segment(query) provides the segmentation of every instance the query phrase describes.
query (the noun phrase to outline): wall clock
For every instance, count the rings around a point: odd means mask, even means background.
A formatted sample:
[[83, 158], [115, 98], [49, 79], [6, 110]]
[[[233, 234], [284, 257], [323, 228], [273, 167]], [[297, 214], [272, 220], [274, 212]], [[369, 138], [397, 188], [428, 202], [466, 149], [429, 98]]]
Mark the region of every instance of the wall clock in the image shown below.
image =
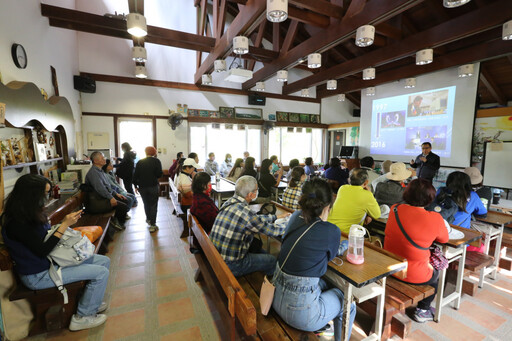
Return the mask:
[[19, 68], [24, 70], [27, 66], [27, 55], [25, 50], [23, 46], [19, 44], [14, 43], [11, 48], [11, 52], [14, 64]]

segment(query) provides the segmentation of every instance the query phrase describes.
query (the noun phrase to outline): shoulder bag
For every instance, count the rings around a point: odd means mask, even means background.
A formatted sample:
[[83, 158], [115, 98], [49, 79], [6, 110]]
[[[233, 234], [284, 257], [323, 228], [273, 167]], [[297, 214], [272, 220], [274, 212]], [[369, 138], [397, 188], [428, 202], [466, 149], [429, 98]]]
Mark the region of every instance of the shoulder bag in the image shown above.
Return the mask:
[[[260, 294], [260, 303], [261, 311], [262, 315], [266, 316], [271, 308], [274, 296], [275, 288], [274, 284], [268, 279], [267, 275], [265, 275], [261, 289]], [[292, 251], [299, 241], [315, 224], [322, 220], [317, 220], [308, 227], [295, 242], [289, 252], [283, 263], [279, 268], [280, 273], [288, 259]]]
[[403, 234], [410, 243], [415, 247], [421, 250], [430, 250], [430, 257], [429, 261], [433, 268], [437, 270], [443, 270], [448, 268], [448, 261], [441, 251], [439, 247], [435, 245], [425, 248], [420, 246], [413, 241], [405, 231], [400, 221], [397, 210], [398, 204], [393, 209], [397, 223], [399, 227]]

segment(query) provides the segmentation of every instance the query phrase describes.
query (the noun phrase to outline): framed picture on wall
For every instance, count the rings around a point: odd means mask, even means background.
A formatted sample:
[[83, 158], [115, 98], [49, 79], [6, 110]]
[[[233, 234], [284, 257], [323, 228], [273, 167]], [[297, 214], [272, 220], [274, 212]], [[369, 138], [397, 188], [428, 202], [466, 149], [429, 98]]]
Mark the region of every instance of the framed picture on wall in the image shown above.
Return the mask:
[[212, 118], [219, 118], [219, 112], [217, 111], [209, 111], [209, 117]]
[[262, 119], [262, 109], [256, 108], [235, 107], [235, 114], [236, 118], [247, 119]]
[[207, 110], [199, 110], [199, 116], [202, 117], [210, 117], [209, 115], [209, 111]]
[[310, 115], [308, 114], [300, 114], [300, 122], [303, 123], [310, 123]]
[[320, 116], [315, 114], [311, 114], [310, 117], [310, 123], [320, 123]]
[[277, 117], [277, 121], [280, 122], [288, 122], [288, 114], [287, 112], [283, 112], [277, 111], [276, 113]]
[[219, 107], [219, 113], [221, 118], [234, 118], [235, 114], [235, 109], [232, 107]]
[[289, 122], [299, 123], [300, 121], [300, 114], [296, 113], [289, 113]]
[[193, 117], [198, 117], [199, 115], [199, 111], [196, 109], [188, 109], [188, 116]]

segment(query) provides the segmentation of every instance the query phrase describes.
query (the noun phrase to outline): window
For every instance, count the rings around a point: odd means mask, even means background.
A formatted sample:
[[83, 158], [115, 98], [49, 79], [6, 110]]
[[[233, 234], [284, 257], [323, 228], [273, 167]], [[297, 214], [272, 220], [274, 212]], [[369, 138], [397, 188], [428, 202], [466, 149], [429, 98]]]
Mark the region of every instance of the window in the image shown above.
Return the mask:
[[297, 132], [297, 128], [277, 127], [269, 132], [269, 155], [277, 155], [279, 159], [284, 165], [288, 164], [290, 160], [296, 158], [302, 163], [306, 157], [312, 157], [315, 163], [322, 162], [322, 139], [323, 133], [321, 129], [299, 128], [299, 132]]
[[128, 142], [137, 155], [137, 159], [145, 158], [145, 148], [148, 146], [153, 146], [153, 129], [151, 120], [123, 120], [125, 119], [119, 121], [119, 141], [120, 145], [119, 149], [121, 152], [121, 143]]
[[199, 157], [199, 164], [203, 165], [210, 152], [215, 152], [217, 162], [222, 163], [227, 153], [231, 154], [233, 161], [239, 158], [243, 158], [244, 151], [249, 151], [250, 155], [255, 158], [257, 164], [261, 161], [261, 127], [232, 124], [217, 124], [218, 128], [214, 128], [212, 124], [192, 124], [190, 127], [190, 151], [197, 153]]

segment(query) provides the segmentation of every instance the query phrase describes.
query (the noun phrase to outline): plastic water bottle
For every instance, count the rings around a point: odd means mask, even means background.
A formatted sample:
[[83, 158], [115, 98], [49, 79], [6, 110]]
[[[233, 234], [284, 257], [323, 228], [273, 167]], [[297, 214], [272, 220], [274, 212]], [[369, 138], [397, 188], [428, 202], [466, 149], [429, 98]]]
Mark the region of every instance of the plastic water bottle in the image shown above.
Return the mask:
[[348, 248], [347, 259], [350, 263], [355, 264], [362, 264], [364, 261], [364, 236], [366, 232], [363, 226], [354, 224], [350, 227], [349, 236], [349, 244]]
[[215, 177], [215, 179], [217, 183], [220, 182], [220, 177], [221, 179], [220, 174], [219, 172], [216, 172]]

